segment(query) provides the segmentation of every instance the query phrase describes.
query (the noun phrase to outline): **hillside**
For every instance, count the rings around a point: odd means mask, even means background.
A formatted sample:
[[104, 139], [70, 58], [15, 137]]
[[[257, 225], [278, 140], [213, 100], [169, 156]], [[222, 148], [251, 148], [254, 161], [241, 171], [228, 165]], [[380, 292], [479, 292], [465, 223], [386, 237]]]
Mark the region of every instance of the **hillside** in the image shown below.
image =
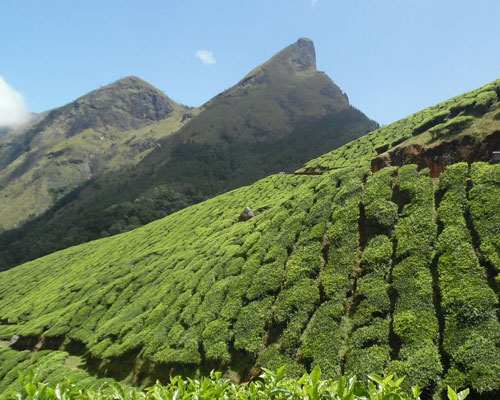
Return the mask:
[[[66, 247], [130, 230], [216, 195], [241, 186], [250, 184], [272, 173], [292, 172], [307, 161], [376, 129], [378, 125], [349, 104], [346, 96], [327, 75], [316, 70], [314, 44], [308, 39], [299, 39], [250, 73], [234, 86], [214, 98], [201, 107], [184, 113], [181, 120], [183, 125], [178, 131], [159, 140], [141, 161], [127, 164], [117, 162], [124, 153], [120, 153], [107, 164], [119, 168], [86, 181], [79, 187], [64, 188], [55, 192], [53, 205], [46, 213], [15, 230], [0, 235], [0, 270], [50, 253]], [[123, 152], [134, 149], [135, 141], [126, 146], [131, 137], [146, 135], [152, 125], [146, 125], [142, 131], [123, 132]], [[74, 150], [85, 149], [86, 142], [79, 141]], [[163, 132], [163, 121], [157, 124], [158, 132]]]
[[321, 171], [349, 166], [371, 166], [374, 171], [388, 165], [402, 165], [413, 162], [417, 163], [420, 168], [427, 167], [431, 169], [433, 175], [437, 175], [444, 170], [445, 166], [454, 162], [490, 161], [492, 151], [498, 150], [500, 139], [500, 112], [499, 108], [500, 88], [500, 79], [478, 89], [450, 99], [446, 101], [411, 115], [404, 119], [378, 129], [349, 144], [309, 162], [298, 173], [321, 173]]
[[[181, 211], [135, 231], [68, 249], [2, 273], [0, 287], [1, 338], [6, 340], [15, 334], [21, 335], [20, 348], [56, 349], [62, 346], [84, 356], [83, 368], [135, 384], [151, 383], [166, 371], [188, 373], [197, 369], [228, 368], [241, 379], [249, 379], [255, 366], [275, 367], [288, 362], [291, 375], [318, 364], [327, 376], [384, 371], [409, 375], [408, 384], [418, 384], [432, 392], [444, 382], [456, 386], [469, 385], [478, 392], [498, 392], [500, 360], [498, 315], [498, 222], [499, 166], [477, 163], [470, 168], [464, 163], [449, 167], [438, 184], [414, 166], [387, 168], [373, 175], [362, 169], [332, 171], [320, 176], [285, 176], [277, 175]], [[263, 213], [245, 222], [238, 222], [238, 216], [247, 204]]]
[[[275, 175], [188, 208], [131, 232], [73, 247], [0, 273], [0, 340], [9, 340], [12, 335], [21, 335], [14, 349], [63, 350], [82, 358], [79, 368], [100, 377], [108, 376], [135, 385], [146, 385], [173, 373], [189, 375], [222, 368], [233, 380], [247, 380], [257, 375], [260, 367], [276, 368], [287, 362], [289, 375], [298, 375], [318, 364], [326, 377], [355, 374], [362, 378], [369, 372], [407, 374], [406, 387], [417, 384], [424, 388], [423, 398], [429, 398], [447, 384], [457, 388], [470, 386], [473, 398], [497, 398], [500, 394], [500, 327], [499, 323], [500, 265], [500, 166], [474, 160], [474, 151], [466, 162], [450, 163], [439, 176], [424, 165], [389, 165], [380, 165], [378, 159], [391, 160], [391, 151], [406, 145], [400, 140], [408, 134], [408, 144], [416, 140], [423, 151], [471, 136], [468, 141], [490, 152], [490, 138], [498, 136], [498, 81], [476, 91], [451, 100], [379, 130], [307, 164], [299, 175]], [[473, 104], [452, 117], [436, 122], [436, 113], [466, 101]], [[471, 116], [466, 125], [449, 132], [453, 119]], [[260, 213], [246, 221], [239, 218], [246, 205]], [[0, 357], [12, 359], [12, 350], [5, 350]], [[485, 93], [490, 100], [481, 106]]]
[[4, 228], [11, 228], [44, 212], [60, 198], [91, 178], [125, 165], [137, 163], [152, 148], [157, 145], [158, 139], [177, 129], [182, 125], [180, 120], [188, 109], [175, 103], [157, 89], [136, 77], [128, 77], [94, 91], [67, 105], [44, 114], [30, 125], [0, 140], [0, 225]]

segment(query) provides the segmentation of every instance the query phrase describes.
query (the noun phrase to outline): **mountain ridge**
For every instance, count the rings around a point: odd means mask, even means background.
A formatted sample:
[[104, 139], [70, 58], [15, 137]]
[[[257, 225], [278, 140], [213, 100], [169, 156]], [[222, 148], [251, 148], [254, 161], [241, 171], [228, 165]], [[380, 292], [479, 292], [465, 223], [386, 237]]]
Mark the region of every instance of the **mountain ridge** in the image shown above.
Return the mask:
[[[23, 244], [22, 248], [45, 249], [38, 256], [66, 246], [128, 230], [215, 195], [255, 181], [271, 173], [280, 171], [291, 172], [308, 160], [323, 153], [325, 149], [333, 149], [376, 128], [377, 124], [349, 104], [342, 92], [326, 74], [315, 71], [313, 41], [300, 39], [251, 72], [249, 81], [237, 83], [199, 108], [179, 111], [172, 117], [174, 129], [162, 133], [161, 122], [157, 122], [158, 130], [149, 146], [127, 165], [116, 163], [116, 169], [103, 174], [97, 174], [77, 188], [71, 187], [55, 193], [55, 200], [45, 215], [26, 224], [21, 231], [7, 233], [0, 240], [3, 249], [17, 241], [11, 249], [17, 248], [24, 235], [36, 238], [37, 245]], [[122, 152], [126, 153], [127, 139], [134, 136], [133, 132], [122, 139]], [[10, 256], [19, 260], [13, 249], [5, 262], [12, 263]], [[126, 133], [110, 132], [118, 139]], [[267, 77], [262, 83], [258, 76], [262, 73]], [[141, 129], [148, 131], [148, 124]], [[40, 244], [49, 239], [50, 243]]]

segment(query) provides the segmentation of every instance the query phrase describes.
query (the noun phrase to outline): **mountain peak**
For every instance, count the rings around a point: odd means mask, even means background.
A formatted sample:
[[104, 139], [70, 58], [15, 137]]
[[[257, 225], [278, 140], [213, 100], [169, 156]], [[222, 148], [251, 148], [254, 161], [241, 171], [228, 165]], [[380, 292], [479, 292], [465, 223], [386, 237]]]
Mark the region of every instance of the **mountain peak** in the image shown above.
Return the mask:
[[264, 63], [250, 71], [239, 83], [241, 85], [246, 85], [250, 83], [268, 83], [272, 76], [278, 75], [282, 76], [283, 72], [287, 75], [293, 75], [297, 73], [308, 71], [316, 73], [316, 57], [314, 44], [312, 40], [308, 38], [299, 38], [296, 42], [288, 46], [277, 53]]
[[146, 81], [136, 76], [130, 75], [132, 76], [127, 76], [116, 81], [110, 84], [105, 86], [105, 88], [114, 88], [118, 87], [131, 88], [144, 88], [153, 89], [156, 91], [160, 92], [160, 90], [156, 88], [152, 85]]
[[53, 124], [54, 120], [58, 119], [58, 126], [63, 126], [65, 134], [70, 137], [86, 129], [98, 130], [104, 127], [111, 126], [123, 131], [138, 129], [152, 122], [166, 119], [174, 110], [180, 106], [158, 89], [147, 82], [135, 76], [128, 76], [95, 90], [60, 108], [53, 110], [43, 122], [45, 129], [47, 125]]
[[299, 38], [296, 42], [290, 45], [278, 53], [268, 61], [282, 64], [287, 67], [297, 71], [312, 70], [316, 70], [316, 57], [314, 44], [312, 40], [308, 38]]
[[293, 46], [297, 48], [296, 53], [297, 51], [297, 57], [293, 60], [300, 65], [304, 67], [304, 69], [313, 68], [311, 69], [316, 69], [316, 56], [314, 44], [312, 40], [308, 38], [299, 38], [297, 42]]

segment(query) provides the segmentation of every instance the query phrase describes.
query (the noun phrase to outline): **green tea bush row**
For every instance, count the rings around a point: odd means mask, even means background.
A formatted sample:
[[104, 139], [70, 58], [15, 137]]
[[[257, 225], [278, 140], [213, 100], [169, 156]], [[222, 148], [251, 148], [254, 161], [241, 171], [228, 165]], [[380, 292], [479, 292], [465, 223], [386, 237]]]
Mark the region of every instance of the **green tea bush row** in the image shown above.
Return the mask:
[[[372, 159], [378, 155], [376, 149], [393, 147], [413, 136], [424, 133], [436, 127], [432, 134], [436, 137], [454, 127], [459, 130], [465, 128], [471, 122], [473, 117], [469, 114], [476, 116], [483, 114], [488, 111], [490, 106], [499, 102], [497, 93], [500, 93], [500, 79], [475, 90], [461, 95], [411, 115], [403, 119], [378, 129], [339, 148], [307, 163], [304, 168], [305, 171], [321, 171], [346, 167], [352, 167], [369, 166]], [[450, 125], [444, 127], [449, 121]], [[438, 124], [444, 124], [438, 128]]]
[[390, 359], [391, 350], [389, 341], [390, 331], [390, 307], [389, 284], [392, 263], [393, 243], [387, 235], [375, 233], [389, 231], [397, 220], [397, 205], [392, 202], [394, 179], [397, 168], [388, 168], [368, 177], [362, 199], [365, 214], [364, 227], [362, 227], [363, 241], [370, 240], [365, 245], [362, 255], [353, 300], [350, 321], [352, 331], [347, 341], [345, 359], [345, 369], [347, 373], [367, 374], [370, 370], [384, 371]]
[[438, 383], [442, 368], [438, 346], [439, 330], [433, 299], [432, 275], [430, 267], [434, 254], [433, 247], [437, 232], [437, 228], [434, 201], [434, 185], [426, 170], [417, 172], [415, 165], [407, 165], [398, 170], [399, 200], [403, 206], [394, 234], [397, 242], [395, 255], [398, 261], [392, 270], [392, 287], [395, 304], [392, 319], [393, 331], [399, 341], [392, 343], [397, 355], [397, 359], [393, 359], [387, 369], [389, 371], [409, 375], [408, 384], [418, 384], [425, 388]]
[[324, 269], [320, 272], [320, 277], [325, 294], [327, 298], [333, 300], [343, 303], [346, 301], [345, 295], [352, 285], [350, 276], [354, 269], [359, 264], [359, 241], [358, 222], [360, 214], [360, 204], [363, 191], [363, 173], [355, 170], [343, 178], [341, 187], [333, 199], [333, 206], [331, 218], [332, 222], [327, 233], [327, 239], [329, 244], [328, 255], [328, 260]]
[[108, 380], [93, 377], [81, 369], [75, 368], [73, 369], [66, 364], [69, 354], [65, 352], [57, 351], [40, 351], [36, 353], [32, 353], [29, 351], [17, 351], [6, 348], [0, 348], [0, 399], [7, 398], [9, 392], [13, 391], [22, 392], [24, 387], [18, 379], [19, 374], [36, 366], [40, 371], [38, 378], [46, 383], [54, 386], [58, 383], [62, 383], [68, 378], [75, 380], [83, 387], [87, 387], [93, 384], [104, 384]]
[[348, 291], [352, 288], [354, 271], [359, 263], [359, 244], [358, 221], [360, 213], [360, 204], [366, 171], [362, 170], [352, 170], [343, 174], [339, 172], [337, 176], [341, 176], [339, 189], [335, 193], [331, 207], [331, 222], [326, 233], [323, 245], [327, 251], [326, 259], [319, 275], [321, 289], [324, 295], [324, 301], [313, 314], [301, 338], [301, 345], [299, 349], [299, 360], [320, 366], [327, 376], [340, 376], [340, 361], [339, 354], [344, 345], [345, 338], [341, 331], [341, 320], [344, 315]]
[[[442, 176], [439, 188], [445, 192], [437, 212], [444, 229], [438, 240], [439, 259], [438, 264], [439, 280], [445, 324], [443, 347], [450, 357], [450, 367], [445, 377], [445, 382], [460, 387], [470, 386], [480, 393], [496, 390], [500, 385], [500, 353], [498, 349], [500, 344], [500, 327], [495, 311], [498, 301], [487, 280], [487, 271], [480, 264], [473, 247], [472, 238], [468, 230], [466, 221], [468, 165], [464, 162], [449, 167]], [[479, 180], [481, 165], [473, 165], [473, 184]], [[478, 205], [472, 200], [471, 210]]]
[[351, 322], [353, 330], [348, 340], [345, 358], [345, 371], [350, 374], [367, 374], [369, 370], [384, 371], [390, 359], [389, 328], [390, 318], [389, 276], [392, 263], [392, 242], [386, 235], [379, 235], [370, 240], [363, 253], [361, 261], [361, 265], [365, 273], [357, 279], [356, 295], [355, 301], [360, 303], [355, 306], [355, 310], [351, 317]]
[[500, 284], [500, 278], [498, 278], [498, 273], [500, 273], [500, 202], [498, 201], [500, 194], [500, 165], [491, 165], [484, 163], [474, 163], [471, 167], [471, 181], [472, 185], [469, 195], [468, 209], [469, 209], [474, 228], [480, 240], [480, 248], [482, 253], [488, 262], [495, 268], [497, 275], [497, 282]]
[[474, 117], [470, 116], [465, 116], [461, 115], [454, 118], [444, 123], [433, 126], [429, 131], [432, 139], [436, 139], [442, 136], [451, 134], [456, 133], [470, 126], [474, 120]]
[[367, 226], [373, 230], [391, 230], [396, 223], [398, 216], [398, 206], [392, 201], [394, 182], [394, 177], [397, 172], [397, 167], [387, 167], [370, 176], [367, 181], [366, 187], [363, 196], [363, 203], [365, 211], [366, 221]]

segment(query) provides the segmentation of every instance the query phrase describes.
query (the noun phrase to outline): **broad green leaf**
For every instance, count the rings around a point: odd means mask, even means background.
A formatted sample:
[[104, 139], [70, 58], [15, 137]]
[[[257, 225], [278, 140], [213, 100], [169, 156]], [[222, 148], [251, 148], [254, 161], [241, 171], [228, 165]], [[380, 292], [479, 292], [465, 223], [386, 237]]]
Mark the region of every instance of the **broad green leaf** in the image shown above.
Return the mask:
[[456, 393], [452, 388], [448, 386], [448, 392], [447, 390], [448, 399], [451, 400], [458, 400], [458, 397]]
[[318, 364], [313, 370], [310, 375], [310, 377], [311, 381], [315, 384], [317, 384], [321, 378], [321, 370]]
[[380, 385], [382, 385], [384, 383], [384, 379], [378, 375], [374, 374], [370, 374], [372, 375], [368, 375], [368, 378], [377, 383]]
[[469, 394], [469, 390], [468, 388], [464, 390], [457, 394], [458, 400], [464, 400]]

